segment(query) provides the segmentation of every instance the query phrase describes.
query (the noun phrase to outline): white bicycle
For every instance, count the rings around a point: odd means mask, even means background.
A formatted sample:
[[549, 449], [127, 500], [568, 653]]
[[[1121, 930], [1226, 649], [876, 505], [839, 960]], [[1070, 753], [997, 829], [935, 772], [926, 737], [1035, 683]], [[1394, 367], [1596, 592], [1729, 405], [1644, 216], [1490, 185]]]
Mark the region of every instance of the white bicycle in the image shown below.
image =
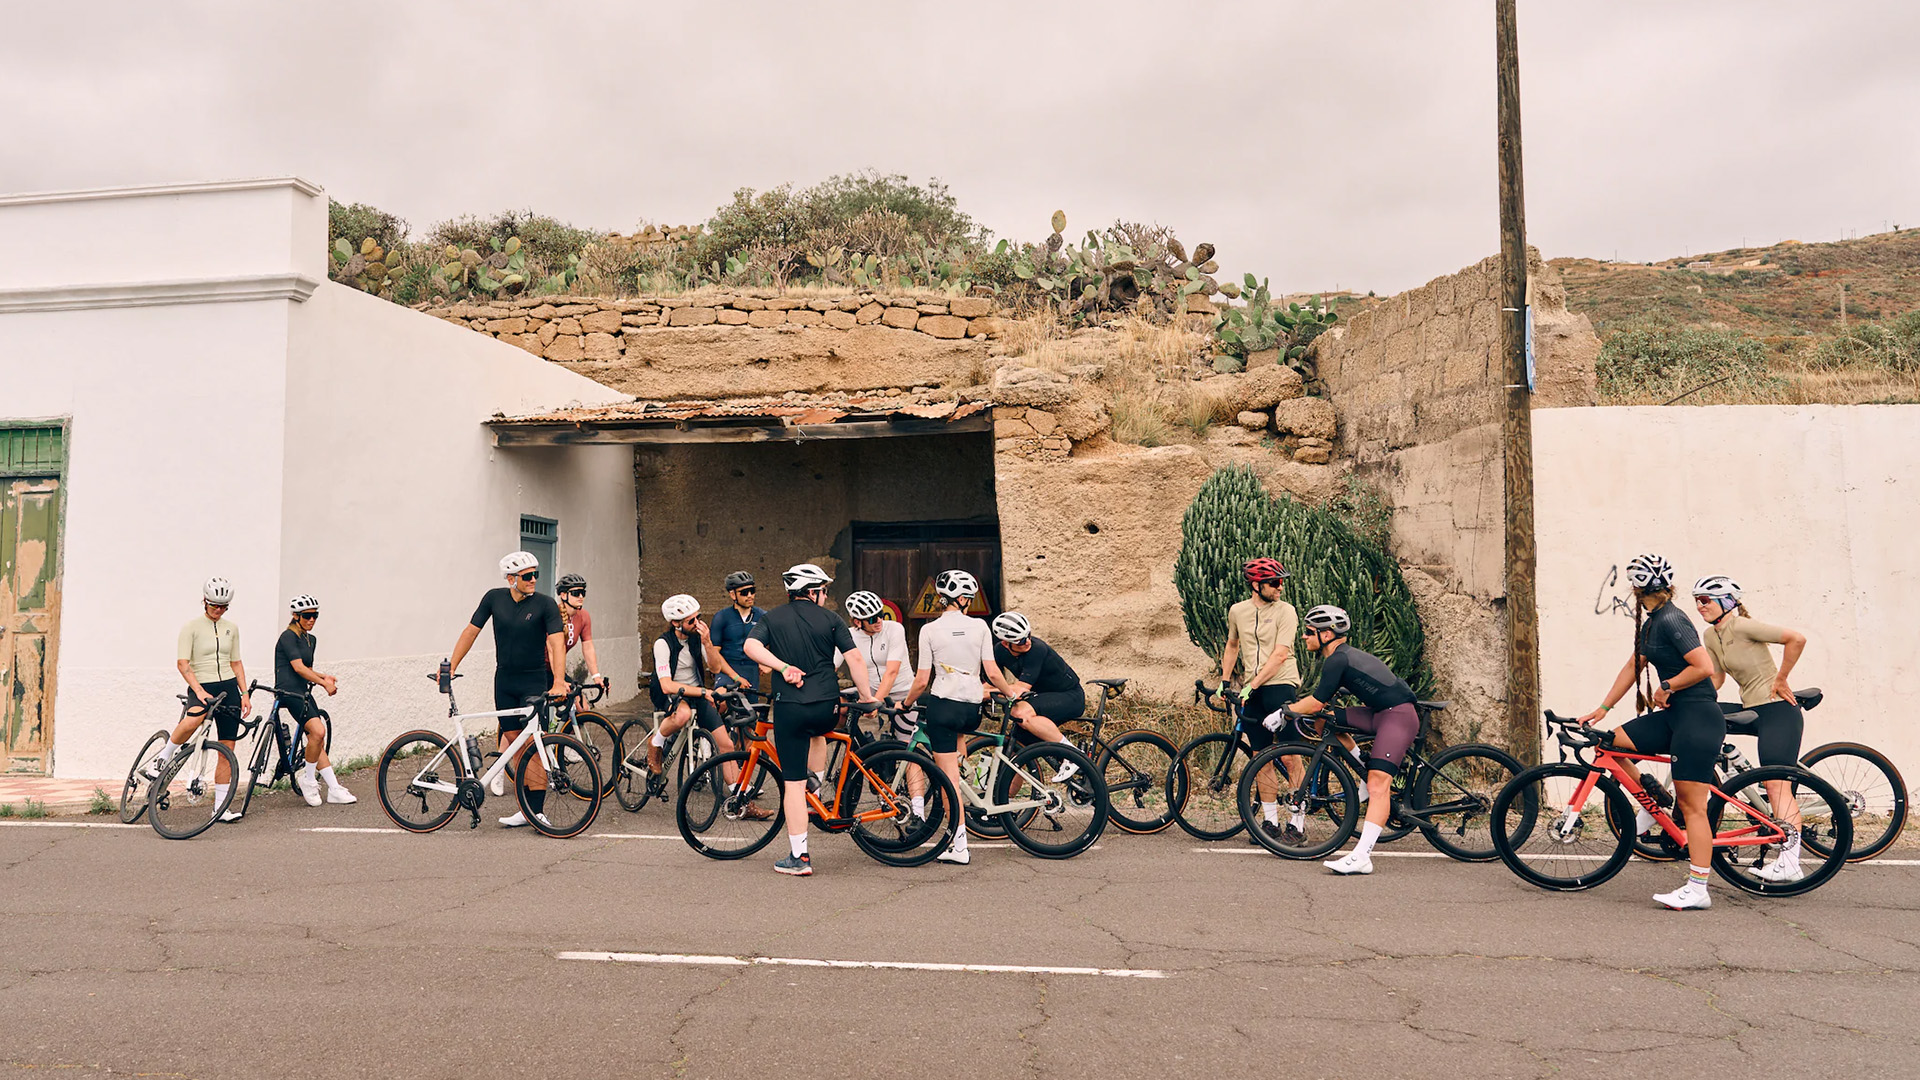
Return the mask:
[[[440, 692], [448, 696], [452, 738], [428, 729], [409, 731], [395, 738], [383, 752], [378, 767], [378, 792], [383, 809], [398, 826], [410, 832], [429, 833], [444, 827], [463, 807], [471, 813], [470, 827], [478, 827], [489, 783], [510, 772], [520, 810], [539, 833], [558, 838], [572, 837], [586, 830], [594, 821], [601, 805], [601, 776], [593, 755], [581, 741], [566, 734], [544, 732], [549, 704], [545, 694], [529, 697], [527, 705], [514, 709], [463, 714], [457, 711], [448, 663], [443, 660], [438, 678]], [[526, 717], [526, 725], [486, 770], [482, 771], [478, 736], [467, 734], [463, 722], [502, 717]], [[509, 768], [529, 746], [541, 767]]]

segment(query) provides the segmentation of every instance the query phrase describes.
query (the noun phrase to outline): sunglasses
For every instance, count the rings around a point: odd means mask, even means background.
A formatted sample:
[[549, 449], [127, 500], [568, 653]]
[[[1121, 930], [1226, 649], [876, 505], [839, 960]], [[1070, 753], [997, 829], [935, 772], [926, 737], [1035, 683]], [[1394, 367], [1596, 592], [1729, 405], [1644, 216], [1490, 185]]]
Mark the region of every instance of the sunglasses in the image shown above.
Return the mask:
[[539, 575], [537, 571], [529, 571], [516, 575], [519, 581], [528, 582], [536, 581]]
[[580, 598], [585, 598], [587, 594], [585, 589], [577, 589], [563, 591], [562, 595], [572, 596]]
[[314, 620], [318, 618], [319, 612], [315, 611], [297, 612], [295, 617], [304, 620]]
[[757, 593], [757, 588], [754, 586], [748, 586], [734, 590], [737, 594], [744, 595], [753, 595]]
[[225, 611], [231, 606], [227, 604], [207, 603], [206, 605], [209, 609]]

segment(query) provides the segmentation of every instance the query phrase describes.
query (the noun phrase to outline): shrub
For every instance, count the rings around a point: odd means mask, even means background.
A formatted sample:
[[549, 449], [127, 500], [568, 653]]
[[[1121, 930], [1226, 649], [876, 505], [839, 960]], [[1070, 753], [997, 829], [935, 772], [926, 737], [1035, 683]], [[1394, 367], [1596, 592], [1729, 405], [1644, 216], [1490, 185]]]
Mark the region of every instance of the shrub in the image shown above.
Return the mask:
[[1390, 540], [1391, 508], [1380, 491], [1364, 482], [1357, 474], [1348, 473], [1342, 487], [1333, 494], [1326, 504], [1326, 509], [1344, 519], [1350, 528], [1368, 542], [1384, 550]]
[[357, 251], [364, 240], [371, 238], [383, 249], [392, 250], [404, 240], [408, 232], [408, 223], [395, 215], [365, 204], [344, 204], [329, 198], [329, 227], [328, 248], [332, 249], [336, 241], [344, 240]]
[[[1355, 646], [1378, 656], [1423, 698], [1432, 692], [1432, 674], [1424, 656], [1424, 635], [1411, 593], [1394, 559], [1353, 530], [1332, 511], [1269, 495], [1251, 469], [1243, 466], [1217, 471], [1204, 483], [1183, 518], [1181, 548], [1173, 571], [1189, 639], [1215, 657], [1224, 647], [1226, 610], [1248, 594], [1241, 568], [1246, 560], [1263, 555], [1278, 558], [1289, 569], [1288, 598], [1302, 612], [1317, 604], [1334, 604], [1347, 610], [1354, 623], [1350, 637]], [[1304, 683], [1310, 686], [1318, 671], [1318, 659], [1303, 655], [1299, 659]]]
[[1602, 399], [1669, 398], [1716, 381], [1727, 384], [1727, 392], [1758, 392], [1772, 384], [1760, 341], [1736, 332], [1681, 325], [1658, 316], [1623, 328], [1605, 342], [1596, 363], [1598, 389]]
[[1820, 342], [1808, 354], [1808, 366], [1828, 370], [1852, 367], [1876, 366], [1893, 373], [1904, 373], [1920, 370], [1920, 310], [1901, 317], [1888, 326], [1871, 323], [1853, 324], [1844, 332]]
[[428, 235], [428, 242], [437, 249], [449, 246], [486, 253], [494, 249], [494, 242], [518, 237], [530, 263], [536, 263], [551, 273], [567, 265], [569, 256], [578, 254], [588, 245], [602, 238], [604, 234], [590, 229], [579, 228], [550, 217], [524, 210], [506, 211], [486, 217], [468, 215], [437, 224]]

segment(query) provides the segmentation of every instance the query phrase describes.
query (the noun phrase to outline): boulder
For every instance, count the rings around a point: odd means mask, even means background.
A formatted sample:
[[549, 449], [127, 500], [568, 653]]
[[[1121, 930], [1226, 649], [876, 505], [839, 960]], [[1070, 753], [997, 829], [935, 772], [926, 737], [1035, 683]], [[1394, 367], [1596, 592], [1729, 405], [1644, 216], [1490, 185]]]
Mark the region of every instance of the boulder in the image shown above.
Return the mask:
[[991, 398], [996, 404], [1033, 406], [1043, 408], [1050, 408], [1067, 404], [1073, 397], [1072, 387], [1064, 377], [1043, 368], [1005, 366], [996, 371], [991, 386]]
[[1291, 434], [1315, 439], [1330, 440], [1335, 436], [1337, 417], [1333, 404], [1327, 399], [1315, 397], [1298, 397], [1275, 403], [1273, 419], [1275, 429], [1282, 434]]
[[887, 309], [884, 305], [878, 303], [870, 302], [858, 309], [855, 318], [858, 325], [867, 325], [880, 320]]
[[794, 326], [808, 326], [819, 325], [824, 321], [821, 312], [807, 308], [795, 308], [787, 312], [787, 324]]
[[621, 324], [621, 314], [617, 309], [612, 311], [598, 310], [580, 316], [579, 324], [584, 334], [610, 334], [617, 333]]
[[732, 302], [731, 307], [744, 311], [755, 311], [765, 309], [766, 303], [762, 300], [750, 297], [737, 297]]
[[747, 324], [751, 326], [764, 328], [782, 325], [786, 320], [787, 312], [783, 310], [778, 310], [767, 308], [748, 312]]
[[968, 335], [972, 337], [1001, 337], [1005, 331], [1005, 321], [997, 317], [989, 316], [982, 316], [970, 320], [968, 324]]
[[1106, 400], [1091, 393], [1078, 393], [1067, 403], [1052, 410], [1060, 434], [1076, 442], [1081, 442], [1097, 436], [1111, 429], [1111, 416]]
[[486, 332], [496, 335], [517, 335], [527, 332], [528, 320], [523, 316], [489, 321], [485, 326]]
[[554, 325], [558, 334], [566, 336], [577, 336], [585, 332], [577, 318], [564, 316], [555, 320]]
[[1263, 412], [1249, 411], [1244, 411], [1237, 414], [1236, 423], [1240, 426], [1249, 430], [1260, 431], [1266, 427], [1269, 421], [1269, 415]]
[[717, 311], [709, 307], [681, 307], [672, 309], [668, 321], [668, 326], [697, 326], [711, 324], [717, 322]]
[[921, 317], [917, 311], [910, 307], [889, 307], [883, 314], [880, 321], [887, 326], [902, 329], [912, 329]]
[[1330, 462], [1331, 456], [1330, 448], [1303, 446], [1294, 451], [1293, 458], [1296, 462], [1313, 465], [1324, 465]]
[[1054, 415], [1046, 411], [1038, 409], [1029, 409], [1026, 415], [1026, 420], [1029, 426], [1038, 434], [1043, 436], [1052, 435], [1057, 426], [1057, 420]]
[[955, 316], [972, 319], [992, 315], [992, 300], [981, 297], [956, 297], [948, 303], [950, 313]]
[[[967, 336], [968, 320], [945, 314], [923, 314], [916, 323], [914, 329], [940, 339], [959, 339]], [[923, 305], [921, 310], [925, 311], [927, 306]]]

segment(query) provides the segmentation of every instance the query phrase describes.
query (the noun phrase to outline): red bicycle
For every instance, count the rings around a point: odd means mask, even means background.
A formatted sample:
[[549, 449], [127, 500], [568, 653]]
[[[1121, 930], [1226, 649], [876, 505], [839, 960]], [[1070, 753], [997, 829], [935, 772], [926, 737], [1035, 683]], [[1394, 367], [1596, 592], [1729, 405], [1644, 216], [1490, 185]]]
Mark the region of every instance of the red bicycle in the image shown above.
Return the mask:
[[[1631, 837], [1610, 827], [1609, 821], [1632, 821], [1635, 803], [1646, 810], [1673, 844], [1685, 850], [1685, 828], [1625, 770], [1626, 761], [1669, 763], [1669, 756], [1619, 750], [1612, 746], [1612, 732], [1593, 729], [1549, 711], [1544, 715], [1560, 746], [1560, 761], [1525, 769], [1502, 789], [1492, 806], [1492, 841], [1502, 861], [1525, 882], [1556, 891], [1577, 891], [1594, 887], [1615, 876], [1634, 854]], [[1707, 813], [1714, 832], [1713, 869], [1732, 886], [1756, 895], [1787, 896], [1808, 892], [1831, 879], [1846, 863], [1852, 840], [1852, 817], [1841, 794], [1818, 776], [1799, 766], [1767, 766], [1744, 771], [1711, 787]], [[1803, 831], [1821, 836], [1821, 845], [1802, 844], [1798, 879], [1765, 881], [1752, 861], [1739, 858], [1741, 851], [1784, 843], [1786, 829], [1765, 804], [1764, 782], [1787, 780], [1799, 806]]]

